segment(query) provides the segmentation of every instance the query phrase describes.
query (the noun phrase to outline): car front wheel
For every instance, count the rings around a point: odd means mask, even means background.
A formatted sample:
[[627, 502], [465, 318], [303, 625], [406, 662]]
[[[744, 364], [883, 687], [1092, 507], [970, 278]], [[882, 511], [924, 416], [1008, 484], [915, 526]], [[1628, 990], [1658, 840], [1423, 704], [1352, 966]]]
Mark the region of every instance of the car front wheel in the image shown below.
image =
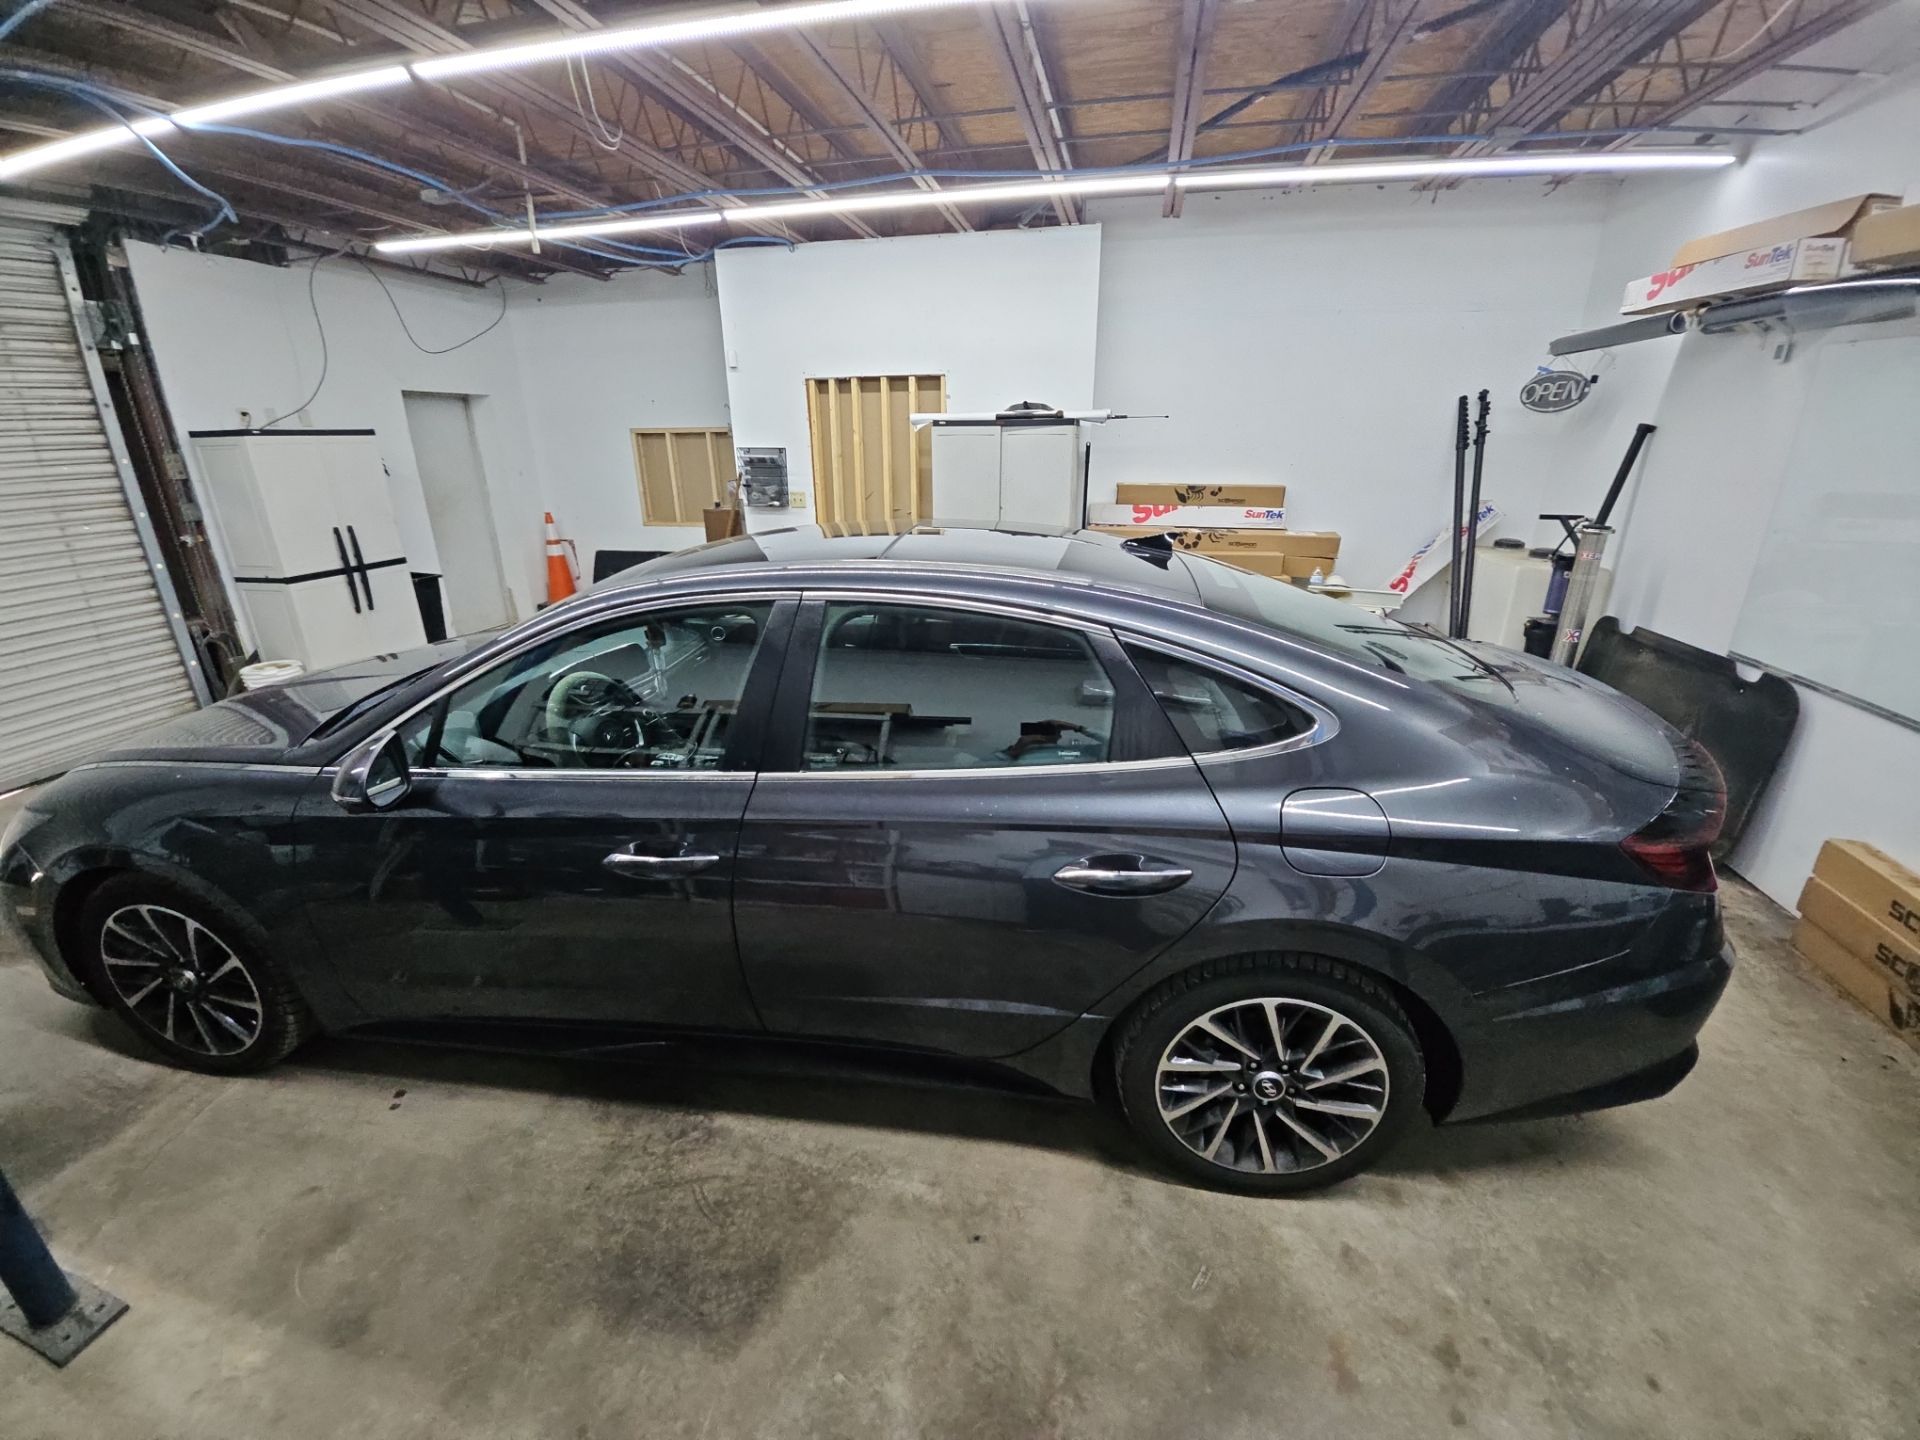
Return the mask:
[[1411, 1026], [1388, 989], [1348, 966], [1319, 957], [1275, 955], [1216, 961], [1174, 978], [1147, 997], [1128, 1020], [1115, 1048], [1118, 1091], [1129, 1123], [1149, 1149], [1180, 1171], [1212, 1187], [1260, 1194], [1298, 1192], [1332, 1184], [1371, 1165], [1389, 1150], [1421, 1108], [1425, 1065]]
[[120, 875], [102, 884], [87, 900], [81, 923], [98, 992], [143, 1040], [177, 1065], [210, 1073], [235, 1074], [269, 1067], [292, 1051], [312, 1029], [310, 1014], [280, 970], [243, 940], [237, 922], [169, 884], [140, 875]]

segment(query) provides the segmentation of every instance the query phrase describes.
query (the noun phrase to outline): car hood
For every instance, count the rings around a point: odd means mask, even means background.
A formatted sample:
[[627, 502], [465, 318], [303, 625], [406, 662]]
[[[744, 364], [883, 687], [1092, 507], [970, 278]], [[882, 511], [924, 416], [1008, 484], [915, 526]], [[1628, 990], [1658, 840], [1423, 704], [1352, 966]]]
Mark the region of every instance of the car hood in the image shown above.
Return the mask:
[[93, 760], [142, 759], [244, 763], [274, 763], [314, 734], [327, 720], [357, 702], [469, 652], [493, 638], [494, 632], [483, 632], [401, 652], [378, 655], [239, 694], [208, 707], [182, 715]]

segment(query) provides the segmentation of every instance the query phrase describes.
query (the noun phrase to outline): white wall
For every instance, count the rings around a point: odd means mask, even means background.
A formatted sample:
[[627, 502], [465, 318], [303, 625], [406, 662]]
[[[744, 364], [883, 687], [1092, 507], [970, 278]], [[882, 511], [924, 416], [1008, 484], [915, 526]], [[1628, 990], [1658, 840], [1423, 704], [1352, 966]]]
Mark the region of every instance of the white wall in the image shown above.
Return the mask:
[[804, 379], [810, 376], [937, 373], [947, 376], [949, 411], [989, 411], [1029, 398], [1073, 410], [1094, 404], [1094, 353], [1101, 239], [1099, 226], [1068, 229], [964, 234], [809, 244], [791, 251], [769, 247], [722, 250], [716, 260], [734, 440], [738, 447], [786, 447], [791, 487], [807, 494], [809, 509], [749, 514], [752, 529], [810, 523], [813, 492]]
[[[1680, 340], [1646, 342], [1620, 351], [1620, 365], [1660, 428], [1648, 447], [1638, 484], [1620, 515], [1612, 607], [1625, 627], [1643, 625], [1714, 652], [1726, 651], [1779, 492], [1821, 335], [1801, 337], [1789, 363], [1774, 363], [1767, 344], [1752, 337], [1689, 335]], [[1660, 181], [1626, 187], [1603, 228], [1584, 324], [1614, 320], [1624, 282], [1668, 264], [1676, 247], [1690, 237], [1860, 191], [1889, 191], [1920, 199], [1920, 84], [1905, 83], [1887, 85], [1872, 102], [1807, 135], [1762, 142], [1743, 165], [1704, 184]], [[1830, 837], [1862, 838], [1912, 862], [1920, 861], [1920, 810], [1911, 803], [1912, 777], [1920, 772], [1920, 734], [1803, 687], [1800, 721], [1792, 747], [1732, 864], [1782, 905], [1793, 906], [1821, 842]], [[1839, 335], [1857, 339], [1871, 332], [1857, 328]]]
[[[519, 367], [506, 321], [468, 345], [439, 356], [426, 355], [408, 341], [387, 299], [370, 276], [351, 262], [331, 261], [311, 278], [326, 330], [326, 381], [306, 415], [285, 423], [319, 428], [373, 428], [391, 476], [390, 493], [411, 569], [440, 569], [406, 423], [403, 390], [468, 394], [508, 584], [519, 613], [528, 615], [545, 591], [540, 519], [545, 504], [534, 468]], [[130, 242], [127, 249], [149, 341], [190, 469], [197, 463], [185, 435], [189, 430], [230, 429], [270, 421], [303, 402], [320, 378], [323, 356], [308, 293], [309, 266], [283, 268]], [[422, 346], [439, 349], [476, 334], [500, 316], [500, 295], [388, 273], [384, 277]]]
[[1490, 180], [1430, 194], [1406, 186], [1188, 197], [1182, 219], [1162, 219], [1158, 200], [1104, 202], [1094, 208], [1104, 227], [1097, 380], [1098, 404], [1136, 413], [1168, 412], [1169, 418], [1110, 425], [1095, 438], [1091, 492], [1110, 500], [1116, 482], [1236, 481], [1287, 484], [1290, 526], [1342, 533], [1342, 575], [1357, 585], [1382, 585], [1445, 521], [1451, 502], [1454, 405], [1459, 393], [1489, 387], [1494, 405], [1485, 492], [1511, 517], [1502, 533], [1531, 537], [1541, 510], [1576, 509], [1598, 483], [1583, 465], [1567, 471], [1550, 463], [1570, 423], [1606, 434], [1620, 419], [1600, 388], [1584, 414], [1540, 416], [1521, 410], [1515, 397], [1551, 338], [1576, 322], [1616, 182], [1586, 181], [1550, 192], [1540, 180]]
[[673, 549], [703, 541], [702, 528], [645, 525], [629, 432], [635, 428], [722, 427], [729, 423], [719, 308], [711, 266], [680, 275], [629, 273], [605, 282], [560, 275], [537, 287], [515, 287], [510, 321], [535, 455], [561, 531], [575, 538], [585, 567], [594, 549]]

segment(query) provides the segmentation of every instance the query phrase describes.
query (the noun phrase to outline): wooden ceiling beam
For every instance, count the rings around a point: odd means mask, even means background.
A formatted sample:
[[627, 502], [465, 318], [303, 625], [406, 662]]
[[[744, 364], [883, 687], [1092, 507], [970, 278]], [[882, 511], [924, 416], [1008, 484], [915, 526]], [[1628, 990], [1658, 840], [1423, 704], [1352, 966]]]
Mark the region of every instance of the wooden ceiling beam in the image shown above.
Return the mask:
[[[1220, 0], [1183, 0], [1180, 29], [1175, 56], [1167, 161], [1170, 166], [1181, 166], [1192, 158], [1205, 96], [1206, 67]], [[1178, 217], [1182, 212], [1184, 193], [1178, 186], [1168, 185], [1163, 202], [1163, 216]]]
[[[1715, 65], [1710, 55], [1697, 62], [1702, 68], [1711, 67], [1704, 81], [1647, 117], [1636, 117], [1635, 125], [1661, 126], [1674, 123], [1696, 108], [1716, 100], [1728, 91], [1775, 68], [1801, 50], [1889, 6], [1895, 0], [1841, 0], [1809, 18], [1804, 13], [1809, 7], [1804, 0], [1784, 30], [1730, 64]], [[1620, 150], [1632, 142], [1631, 137], [1617, 137], [1603, 148]]]
[[[1415, 18], [1423, 0], [1348, 0], [1327, 58], [1365, 52], [1345, 81], [1327, 87], [1314, 97], [1312, 113], [1324, 102], [1325, 110], [1315, 138], [1341, 138], [1364, 113], [1376, 90], [1390, 77], [1404, 50], [1420, 34]], [[1337, 147], [1319, 144], [1306, 157], [1308, 164], [1323, 163]]]
[[[849, 77], [812, 36], [802, 29], [786, 34], [795, 49], [815, 72], [820, 81], [834, 91], [859, 114], [868, 131], [877, 139], [892, 160], [903, 170], [919, 171], [926, 168], [917, 152], [909, 145], [893, 123], [878, 108], [854, 78]], [[958, 208], [949, 203], [936, 207], [956, 231], [970, 231], [974, 228]], [[914, 182], [918, 188], [936, 193], [942, 188], [928, 176], [917, 175]]]
[[[1015, 107], [1037, 169], [1062, 176], [1072, 168], [1065, 135], [1052, 108], [1055, 91], [1034, 35], [1031, 17], [1023, 0], [983, 7], [980, 15], [1014, 99]], [[1052, 207], [1062, 224], [1077, 224], [1080, 219], [1079, 207], [1072, 196], [1053, 196]]]
[[[682, 72], [669, 56], [644, 52], [603, 56], [605, 63], [639, 88], [650, 91], [696, 125], [815, 199], [825, 198], [820, 178], [807, 167], [805, 158], [782, 143], [761, 122], [698, 79]], [[588, 31], [602, 28], [602, 23], [578, 0], [533, 0], [569, 30]], [[856, 237], [874, 238], [878, 233], [856, 216], [839, 219]]]

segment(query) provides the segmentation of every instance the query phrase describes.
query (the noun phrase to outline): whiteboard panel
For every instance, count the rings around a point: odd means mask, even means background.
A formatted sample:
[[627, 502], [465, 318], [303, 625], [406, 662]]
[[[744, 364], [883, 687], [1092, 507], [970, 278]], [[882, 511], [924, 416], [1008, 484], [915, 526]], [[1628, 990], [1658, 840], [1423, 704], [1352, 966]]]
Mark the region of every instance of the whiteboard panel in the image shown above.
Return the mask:
[[1920, 336], [1830, 340], [1813, 354], [1810, 387], [1771, 522], [1734, 632], [1733, 654], [1920, 724]]

